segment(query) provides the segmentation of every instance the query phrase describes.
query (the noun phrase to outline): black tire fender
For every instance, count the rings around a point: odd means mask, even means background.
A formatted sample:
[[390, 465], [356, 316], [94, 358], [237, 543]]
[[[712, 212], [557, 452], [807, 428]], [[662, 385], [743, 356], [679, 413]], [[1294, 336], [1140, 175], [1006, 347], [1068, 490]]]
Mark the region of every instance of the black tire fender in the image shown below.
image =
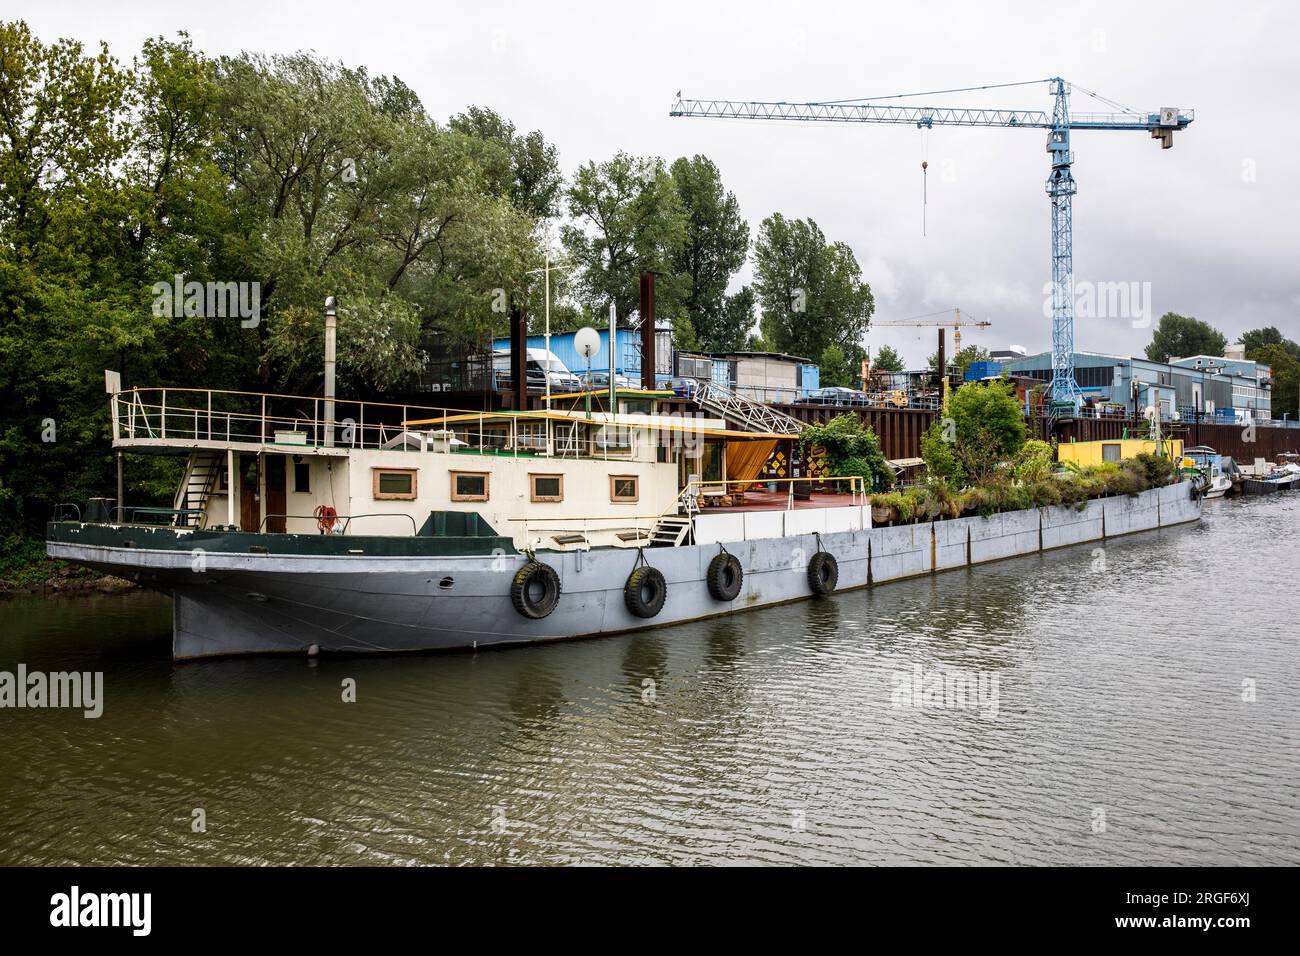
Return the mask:
[[552, 613], [557, 605], [561, 594], [561, 585], [558, 573], [549, 565], [535, 560], [531, 560], [514, 574], [510, 591], [511, 600], [519, 615], [531, 619], [542, 619]]
[[744, 573], [740, 562], [734, 555], [727, 552], [721, 552], [712, 559], [706, 571], [706, 582], [710, 595], [716, 600], [724, 602], [734, 601], [741, 591]]
[[837, 562], [833, 555], [827, 552], [816, 552], [809, 563], [807, 573], [809, 586], [815, 595], [827, 595], [833, 592], [836, 588], [838, 580], [838, 567]]
[[627, 580], [624, 590], [625, 602], [628, 609], [635, 616], [648, 619], [657, 615], [663, 607], [667, 592], [667, 583], [661, 571], [648, 565], [642, 565], [633, 569]]

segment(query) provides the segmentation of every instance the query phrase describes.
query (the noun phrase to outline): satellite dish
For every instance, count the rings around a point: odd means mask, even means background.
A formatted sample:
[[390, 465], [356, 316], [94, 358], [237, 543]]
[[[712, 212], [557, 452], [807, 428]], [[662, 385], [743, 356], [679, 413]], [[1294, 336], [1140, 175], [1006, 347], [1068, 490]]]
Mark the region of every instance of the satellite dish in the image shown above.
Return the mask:
[[593, 328], [588, 326], [577, 331], [574, 338], [574, 347], [578, 354], [589, 360], [595, 356], [599, 350], [600, 344], [600, 338], [598, 332]]
[[1147, 406], [1144, 411], [1144, 415], [1147, 420], [1153, 420], [1156, 416], [1156, 409], [1152, 406]]

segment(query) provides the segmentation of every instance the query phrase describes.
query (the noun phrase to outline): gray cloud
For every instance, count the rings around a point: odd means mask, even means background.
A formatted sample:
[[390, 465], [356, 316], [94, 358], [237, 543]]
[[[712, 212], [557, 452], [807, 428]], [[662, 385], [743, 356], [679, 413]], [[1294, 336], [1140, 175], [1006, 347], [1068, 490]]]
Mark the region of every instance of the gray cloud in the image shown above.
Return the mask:
[[[1200, 316], [1230, 335], [1268, 323], [1300, 338], [1294, 174], [1300, 137], [1290, 109], [1299, 81], [1300, 16], [1290, 3], [1093, 4], [1062, 21], [1061, 8], [1042, 4], [733, 3], [393, 4], [320, 3], [122, 4], [17, 2], [5, 15], [25, 18], [40, 35], [108, 41], [118, 57], [130, 58], [145, 37], [186, 29], [207, 53], [308, 50], [404, 78], [441, 118], [474, 103], [495, 107], [526, 129], [539, 128], [558, 145], [566, 170], [621, 149], [666, 157], [703, 152], [716, 161], [754, 226], [770, 212], [815, 218], [830, 237], [851, 244], [877, 294], [878, 318], [900, 318], [954, 305], [995, 325], [966, 341], [1043, 350], [1050, 345], [1049, 324], [1042, 314], [1042, 287], [1049, 277], [1049, 206], [1042, 187], [1048, 171], [1041, 131], [939, 128], [929, 134], [928, 236], [921, 237], [921, 132], [906, 127], [805, 125], [669, 119], [672, 94], [749, 99], [830, 99], [1000, 83], [1058, 74], [1140, 110], [1170, 105], [1196, 109], [1197, 121], [1165, 152], [1143, 133], [1076, 133], [1075, 268], [1079, 280], [1151, 282], [1154, 313], [1170, 310]], [[1075, 341], [1079, 349], [1138, 352], [1150, 336], [1124, 320], [1080, 320]], [[933, 102], [1048, 109], [1045, 86], [932, 97]], [[870, 345], [891, 342], [916, 364], [933, 350], [933, 332], [883, 328], [870, 334]]]

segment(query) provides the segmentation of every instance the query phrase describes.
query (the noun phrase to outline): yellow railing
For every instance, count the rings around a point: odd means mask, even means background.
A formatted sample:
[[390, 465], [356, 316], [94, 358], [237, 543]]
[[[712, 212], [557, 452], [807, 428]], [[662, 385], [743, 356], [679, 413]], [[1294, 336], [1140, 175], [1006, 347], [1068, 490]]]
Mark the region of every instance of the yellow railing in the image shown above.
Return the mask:
[[[684, 509], [688, 518], [701, 513], [694, 500], [703, 489], [715, 486], [741, 485], [747, 487], [755, 485], [778, 484], [787, 486], [786, 510], [794, 510], [794, 488], [797, 483], [818, 484], [829, 482], [848, 483], [852, 506], [870, 504], [862, 476], [842, 476], [840, 477], [768, 479], [735, 479], [701, 480], [697, 483], [689, 482], [663, 511], [654, 515], [575, 515], [508, 518], [512, 522], [523, 523], [525, 536], [531, 532], [554, 534], [581, 534], [589, 540], [590, 532], [614, 533], [633, 530], [639, 538], [649, 536], [662, 519], [679, 516]], [[622, 522], [612, 526], [591, 528], [591, 522]]]
[[696, 489], [696, 496], [707, 496], [711, 494], [726, 495], [728, 486], [739, 485], [742, 491], [755, 485], [785, 485], [787, 489], [787, 511], [794, 507], [794, 492], [797, 484], [811, 485], [832, 482], [840, 483], [848, 482], [852, 505], [867, 504], [869, 497], [864, 487], [863, 477], [854, 476], [784, 478], [771, 479], [765, 478], [743, 479], [701, 479], [696, 483], [687, 485], [682, 494], [687, 494], [692, 488]]

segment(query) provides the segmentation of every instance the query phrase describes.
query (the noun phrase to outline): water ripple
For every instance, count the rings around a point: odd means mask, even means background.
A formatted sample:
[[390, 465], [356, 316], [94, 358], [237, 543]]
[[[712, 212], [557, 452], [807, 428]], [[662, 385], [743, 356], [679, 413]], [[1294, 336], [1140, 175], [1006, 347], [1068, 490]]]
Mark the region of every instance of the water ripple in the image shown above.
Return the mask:
[[[1300, 680], [1295, 575], [1300, 496], [1209, 503], [1201, 524], [1087, 546], [725, 619], [626, 636], [469, 656], [234, 660], [174, 666], [167, 659], [170, 613], [166, 600], [145, 594], [9, 602], [0, 666], [106, 671], [106, 714], [95, 722], [65, 711], [0, 711], [0, 864], [563, 864], [594, 863], [1163, 864], [1300, 863], [1300, 726], [1293, 689]], [[997, 707], [895, 706], [917, 667], [926, 675], [958, 672], [997, 681]], [[344, 679], [356, 680], [357, 703], [342, 702]], [[206, 814], [206, 832], [193, 830], [194, 810]]]

